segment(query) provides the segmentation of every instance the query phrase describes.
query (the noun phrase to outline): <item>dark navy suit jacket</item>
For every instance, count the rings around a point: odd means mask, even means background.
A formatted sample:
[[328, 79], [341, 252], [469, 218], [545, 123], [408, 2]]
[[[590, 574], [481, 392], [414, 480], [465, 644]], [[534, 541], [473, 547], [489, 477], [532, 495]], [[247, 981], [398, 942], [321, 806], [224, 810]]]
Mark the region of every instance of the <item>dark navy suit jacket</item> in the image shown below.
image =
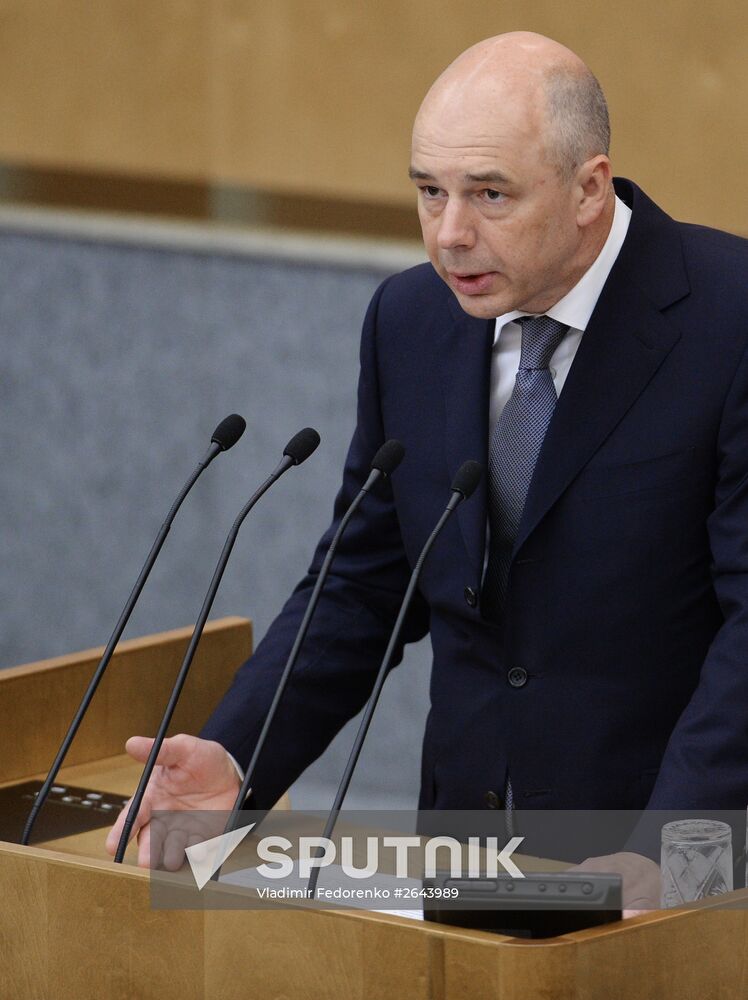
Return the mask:
[[[484, 621], [472, 593], [480, 591], [487, 517], [485, 484], [452, 518], [429, 556], [403, 638], [414, 641], [430, 630], [434, 656], [430, 709], [423, 746], [421, 807], [483, 809], [487, 791], [502, 792], [508, 767], [518, 808], [744, 808], [748, 801], [748, 241], [706, 228], [676, 223], [629, 181], [616, 180], [617, 192], [634, 210], [628, 234], [592, 315], [555, 410], [530, 487], [511, 567], [505, 624], [500, 629]], [[362, 484], [376, 449], [391, 436], [404, 442], [407, 456], [390, 484], [366, 500], [349, 527], [254, 782], [257, 807], [267, 807], [285, 790], [367, 700], [413, 563], [445, 505], [454, 471], [468, 458], [487, 461], [489, 378], [494, 322], [468, 317], [429, 264], [386, 279], [371, 302], [363, 328], [357, 422], [335, 511], [335, 524]], [[247, 764], [333, 529], [322, 540], [309, 571], [202, 731]], [[524, 670], [527, 682], [514, 687], [507, 678], [512, 667]]]

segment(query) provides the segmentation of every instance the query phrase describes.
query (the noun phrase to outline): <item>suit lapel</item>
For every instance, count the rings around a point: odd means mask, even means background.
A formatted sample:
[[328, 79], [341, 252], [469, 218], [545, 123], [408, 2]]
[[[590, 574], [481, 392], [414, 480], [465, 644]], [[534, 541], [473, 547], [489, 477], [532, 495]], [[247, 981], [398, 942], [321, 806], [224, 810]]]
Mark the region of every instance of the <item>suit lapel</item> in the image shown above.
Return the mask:
[[[634, 287], [628, 286], [624, 297], [619, 297], [616, 284], [608, 282], [584, 335], [558, 401], [545, 438], [528, 494], [514, 548], [515, 553], [578, 473], [592, 457], [642, 392], [681, 335]], [[617, 302], [617, 308], [610, 308], [613, 301]]]
[[568, 375], [549, 426], [534, 473], [514, 547], [515, 554], [562, 493], [607, 438], [645, 388], [680, 337], [680, 332], [660, 310], [688, 294], [689, 288], [682, 257], [680, 237], [675, 224], [629, 181], [618, 182], [617, 190], [633, 202], [633, 215], [625, 243], [599, 298]]
[[453, 322], [442, 334], [441, 351], [446, 420], [445, 445], [450, 483], [460, 465], [468, 459], [479, 461], [484, 467], [484, 474], [474, 496], [459, 507], [456, 514], [470, 559], [480, 569], [483, 564], [487, 515], [487, 500], [486, 473], [491, 358], [495, 321], [470, 318], [459, 306], [455, 299], [451, 297], [450, 304]]

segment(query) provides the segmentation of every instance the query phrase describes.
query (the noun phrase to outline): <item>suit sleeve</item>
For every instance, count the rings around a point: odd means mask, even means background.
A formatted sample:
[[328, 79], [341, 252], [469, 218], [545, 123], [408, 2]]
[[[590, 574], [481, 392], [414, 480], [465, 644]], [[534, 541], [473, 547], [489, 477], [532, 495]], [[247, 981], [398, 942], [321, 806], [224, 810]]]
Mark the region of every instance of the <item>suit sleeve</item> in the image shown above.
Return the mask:
[[[367, 699], [386, 648], [411, 571], [402, 544], [398, 520], [388, 483], [380, 484], [364, 500], [345, 532], [253, 779], [255, 807], [268, 808], [322, 752], [347, 720], [357, 714]], [[345, 463], [342, 486], [335, 501], [333, 522], [318, 545], [310, 569], [291, 596], [252, 657], [238, 669], [231, 686], [199, 735], [219, 741], [246, 769], [323, 560], [341, 518], [368, 476], [371, 459], [384, 441], [376, 347], [378, 307], [388, 285], [386, 280], [375, 293], [365, 318], [361, 344], [357, 423]], [[428, 630], [428, 607], [417, 594], [405, 625], [396, 661], [401, 660], [403, 644], [422, 638]]]
[[699, 682], [670, 736], [648, 809], [744, 809], [748, 803], [748, 607], [748, 351], [742, 357], [725, 400], [717, 443], [718, 474], [715, 489], [715, 506], [707, 522], [712, 561], [713, 586], [724, 620], [708, 651], [700, 673]]

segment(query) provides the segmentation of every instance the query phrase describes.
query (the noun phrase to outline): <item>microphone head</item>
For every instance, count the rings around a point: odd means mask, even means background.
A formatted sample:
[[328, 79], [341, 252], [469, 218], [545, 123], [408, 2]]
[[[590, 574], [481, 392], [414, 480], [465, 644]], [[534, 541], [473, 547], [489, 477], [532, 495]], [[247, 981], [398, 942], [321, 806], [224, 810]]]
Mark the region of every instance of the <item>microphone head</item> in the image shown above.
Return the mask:
[[477, 487], [483, 474], [483, 468], [477, 461], [469, 460], [464, 463], [458, 470], [455, 476], [451, 487], [452, 491], [461, 493], [464, 499], [469, 498]]
[[294, 465], [298, 465], [305, 461], [316, 449], [320, 442], [320, 437], [317, 431], [312, 428], [305, 428], [300, 431], [289, 441], [284, 450], [283, 454], [291, 459]]
[[405, 450], [401, 442], [395, 439], [390, 439], [383, 444], [375, 455], [371, 463], [370, 470], [378, 470], [385, 476], [390, 476], [400, 464], [404, 456]]
[[246, 422], [244, 418], [238, 414], [230, 414], [219, 423], [212, 436], [211, 442], [217, 444], [224, 451], [230, 449], [241, 437], [246, 427]]

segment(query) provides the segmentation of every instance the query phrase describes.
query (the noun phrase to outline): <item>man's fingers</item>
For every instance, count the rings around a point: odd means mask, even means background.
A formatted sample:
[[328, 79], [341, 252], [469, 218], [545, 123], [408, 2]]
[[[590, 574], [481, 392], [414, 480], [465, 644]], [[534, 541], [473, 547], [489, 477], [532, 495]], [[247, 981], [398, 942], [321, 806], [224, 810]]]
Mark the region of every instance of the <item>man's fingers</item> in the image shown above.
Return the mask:
[[[157, 764], [171, 766], [181, 761], [184, 756], [184, 748], [181, 740], [176, 737], [172, 737], [164, 740], [157, 756]], [[126, 741], [125, 748], [128, 754], [141, 764], [146, 762], [154, 743], [154, 737], [134, 736]]]
[[[106, 838], [105, 847], [108, 853], [113, 856], [115, 855], [132, 801], [131, 797], [126, 802]], [[148, 825], [151, 813], [151, 807], [146, 794], [128, 836], [128, 845], [134, 837], [139, 835], [142, 828]]]
[[202, 833], [190, 829], [190, 818], [188, 814], [174, 815], [168, 816], [156, 816], [143, 829], [139, 838], [139, 846], [138, 863], [141, 867], [160, 868], [170, 871], [176, 871], [184, 865], [186, 848], [202, 843], [206, 838]]
[[[151, 860], [153, 852], [153, 841], [152, 837], [153, 831], [153, 824], [148, 822], [141, 830], [138, 836], [138, 852], [137, 863], [140, 868], [147, 868], [151, 867]], [[158, 864], [158, 857], [155, 862]]]
[[569, 871], [606, 872], [618, 872], [623, 878], [622, 893], [623, 898], [622, 914], [625, 919], [655, 910], [660, 908], [660, 868], [652, 859], [630, 852], [620, 852], [612, 855], [588, 858], [581, 864], [570, 867]]
[[125, 807], [118, 817], [113, 826], [110, 828], [105, 841], [105, 848], [108, 853], [113, 856], [116, 852], [116, 850], [124, 823], [124, 819], [127, 811]]
[[154, 741], [152, 737], [134, 736], [126, 740], [125, 748], [126, 752], [137, 761], [141, 763], [145, 763], [147, 759]]
[[[164, 739], [155, 762], [160, 765], [171, 766], [183, 763], [194, 749], [196, 738], [183, 733]], [[129, 755], [139, 762], [145, 763], [151, 751], [155, 738], [140, 736], [132, 736], [126, 742], [125, 749]]]
[[139, 837], [138, 863], [140, 867], [156, 869], [160, 867], [162, 863], [164, 846], [167, 837], [168, 829], [165, 823], [156, 816], [147, 824], [143, 828]]
[[185, 849], [188, 845], [188, 835], [185, 830], [175, 829], [170, 831], [167, 835], [163, 850], [163, 867], [168, 871], [176, 871], [180, 869], [185, 861]]
[[[116, 852], [132, 799], [128, 799], [109, 832], [106, 839], [105, 846], [108, 853], [113, 856]], [[140, 812], [134, 823], [128, 839], [128, 843], [136, 835], [143, 822], [141, 818], [144, 810], [141, 808]]]

